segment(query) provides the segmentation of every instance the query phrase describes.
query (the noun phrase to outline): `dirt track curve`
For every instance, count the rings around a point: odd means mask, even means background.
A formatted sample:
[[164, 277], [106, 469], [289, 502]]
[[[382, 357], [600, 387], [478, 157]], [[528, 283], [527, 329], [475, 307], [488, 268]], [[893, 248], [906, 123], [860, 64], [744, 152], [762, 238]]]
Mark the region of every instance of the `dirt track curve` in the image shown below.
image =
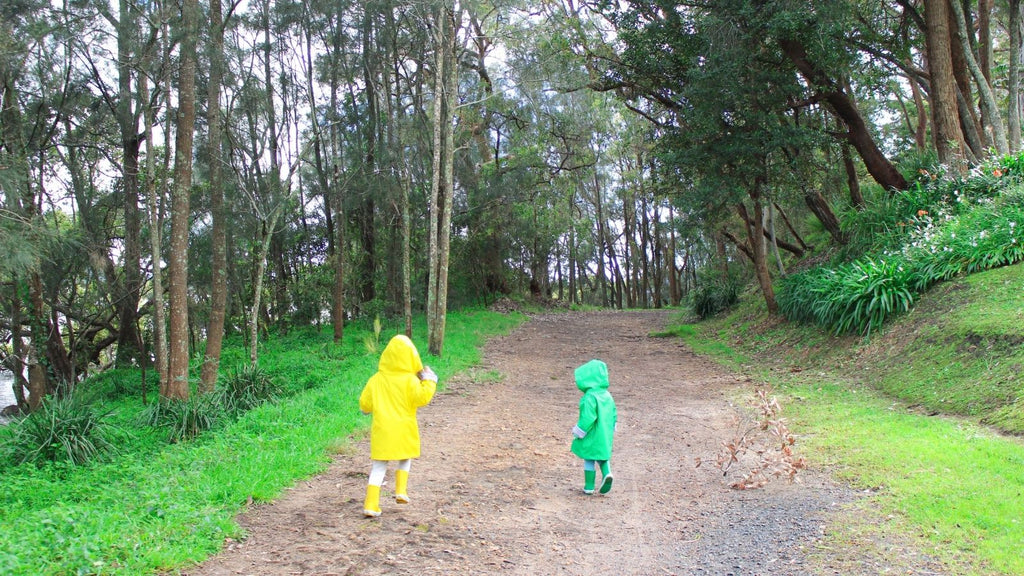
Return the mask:
[[[854, 491], [835, 484], [813, 466], [801, 473], [802, 483], [775, 482], [760, 490], [733, 491], [714, 466], [694, 467], [695, 456], [709, 461], [736, 429], [736, 400], [752, 395], [752, 384], [693, 354], [676, 339], [649, 337], [669, 320], [668, 311], [562, 313], [536, 316], [509, 335], [492, 341], [476, 374], [499, 371], [500, 381], [468, 375], [446, 380], [447, 390], [419, 412], [424, 455], [412, 465], [409, 490], [412, 504], [396, 505], [391, 497], [391, 471], [382, 494], [383, 516], [366, 520], [360, 513], [369, 464], [367, 440], [359, 439], [322, 474], [298, 484], [275, 503], [254, 506], [239, 519], [249, 534], [243, 542], [229, 542], [221, 554], [185, 573], [189, 576], [266, 575], [411, 575], [458, 574], [671, 575], [935, 574], [935, 567], [905, 554], [902, 566], [880, 565], [867, 551], [822, 549], [821, 540], [832, 514], [857, 497]], [[583, 496], [581, 462], [568, 451], [579, 398], [572, 376], [575, 367], [595, 357], [606, 361], [620, 418], [612, 464], [616, 480], [612, 492], [604, 496]]]

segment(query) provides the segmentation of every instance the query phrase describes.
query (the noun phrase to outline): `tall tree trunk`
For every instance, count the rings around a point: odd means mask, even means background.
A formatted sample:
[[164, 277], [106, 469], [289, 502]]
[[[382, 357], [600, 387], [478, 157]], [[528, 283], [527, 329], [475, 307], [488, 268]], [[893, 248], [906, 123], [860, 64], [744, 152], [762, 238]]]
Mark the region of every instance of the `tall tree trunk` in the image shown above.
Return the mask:
[[907, 79], [911, 89], [917, 115], [917, 122], [914, 131], [914, 138], [917, 149], [924, 151], [927, 147], [927, 136], [928, 114], [920, 84], [916, 78], [908, 77]]
[[283, 204], [275, 208], [270, 216], [268, 221], [264, 222], [257, 257], [254, 279], [254, 293], [249, 318], [250, 363], [255, 367], [258, 363], [259, 319], [262, 308], [262, 299], [263, 285], [267, 266], [270, 247], [276, 225], [283, 208]]
[[674, 307], [679, 305], [681, 301], [681, 288], [676, 268], [677, 240], [675, 221], [674, 205], [670, 202], [668, 205], [669, 240], [668, 247], [666, 254], [666, 262], [665, 267], [669, 275], [669, 292], [671, 305]]
[[454, 6], [445, 8], [446, 26], [450, 35], [445, 38], [441, 55], [445, 60], [443, 79], [443, 123], [444, 129], [442, 150], [443, 176], [439, 197], [440, 209], [440, 220], [437, 232], [438, 248], [438, 266], [436, 279], [437, 283], [434, 322], [434, 331], [428, 345], [429, 352], [437, 356], [441, 356], [446, 327], [450, 251], [450, 236], [454, 191], [454, 154], [455, 148], [453, 119], [457, 100], [458, 61], [455, 56], [455, 43], [459, 24]]
[[119, 320], [118, 342], [116, 356], [117, 364], [127, 364], [140, 361], [142, 344], [138, 328], [138, 306], [141, 290], [141, 231], [139, 209], [139, 167], [140, 135], [138, 131], [139, 116], [136, 110], [132, 91], [133, 71], [133, 50], [137, 47], [138, 15], [135, 5], [125, 0], [119, 0], [119, 19], [116, 24], [117, 34], [118, 98], [115, 113], [120, 130], [122, 153], [122, 186], [124, 194], [123, 212], [124, 226], [123, 280], [117, 287], [116, 304]]
[[993, 6], [993, 0], [978, 0], [978, 53], [979, 57], [978, 62], [984, 77], [989, 84], [991, 84], [991, 69], [993, 58], [993, 51], [991, 29], [991, 18]]
[[435, 19], [434, 58], [434, 99], [432, 107], [432, 162], [430, 195], [428, 201], [429, 206], [428, 287], [426, 315], [427, 319], [428, 345], [431, 353], [435, 353], [435, 342], [441, 341], [438, 324], [440, 259], [440, 225], [442, 208], [440, 204], [444, 197], [442, 178], [444, 156], [442, 149], [445, 131], [444, 126], [446, 71], [446, 9], [440, 5]]
[[[378, 63], [376, 57], [377, 41], [373, 16], [376, 3], [363, 3], [364, 13], [362, 27], [362, 57], [363, 79], [367, 109], [363, 123], [363, 132], [366, 149], [363, 173], [363, 186], [370, 189], [370, 182], [377, 179], [378, 136], [379, 132]], [[357, 212], [360, 228], [360, 238], [362, 245], [362, 268], [359, 276], [361, 299], [364, 303], [376, 299], [377, 256], [376, 208], [373, 190], [368, 189]]]
[[957, 0], [952, 0], [950, 4], [957, 28], [956, 36], [959, 38], [967, 67], [973, 76], [980, 95], [982, 112], [986, 124], [991, 127], [993, 141], [998, 154], [1003, 155], [1007, 153], [1009, 149], [1004, 128], [992, 88], [973, 55], [969, 41], [969, 32], [962, 5]]
[[606, 245], [604, 241], [607, 225], [604, 214], [603, 197], [598, 171], [594, 171], [594, 202], [596, 210], [595, 219], [595, 223], [597, 227], [597, 242], [598, 252], [597, 265], [598, 269], [597, 274], [597, 278], [598, 288], [600, 292], [601, 307], [609, 307], [609, 299], [607, 282], [606, 259]]
[[[345, 316], [345, 273], [347, 248], [346, 243], [346, 220], [341, 182], [341, 171], [338, 158], [341, 153], [341, 140], [338, 122], [332, 122], [329, 128], [330, 140], [333, 159], [329, 186], [325, 186], [327, 220], [331, 221], [331, 212], [334, 212], [334, 236], [330, 239], [334, 249], [330, 257], [333, 273], [331, 296], [331, 313], [333, 341], [340, 344], [343, 340]], [[339, 20], [335, 25], [332, 37], [331, 52], [333, 62], [330, 68], [330, 102], [332, 112], [338, 110], [338, 92], [340, 88], [337, 59], [341, 58], [341, 25]]]
[[197, 45], [199, 8], [197, 0], [183, 0], [181, 12], [181, 55], [178, 91], [179, 106], [177, 114], [174, 171], [171, 217], [171, 243], [168, 255], [169, 328], [169, 379], [166, 390], [161, 393], [165, 398], [184, 400], [188, 398], [189, 392], [188, 243], [190, 228], [190, 199], [195, 118]]
[[1022, 24], [1020, 0], [1009, 0], [1009, 25], [1008, 100], [1009, 145], [1012, 153], [1019, 151], [1021, 146], [1021, 97], [1020, 93], [1021, 85], [1021, 53], [1022, 35], [1021, 30]]
[[402, 289], [403, 317], [405, 321], [405, 335], [411, 339], [413, 335], [411, 295], [411, 213], [409, 196], [412, 188], [411, 177], [403, 152], [402, 156], [400, 198], [401, 230]]
[[220, 98], [224, 72], [224, 23], [221, 0], [210, 0], [210, 47], [209, 52], [210, 66], [207, 111], [208, 137], [207, 161], [209, 168], [210, 207], [212, 223], [211, 234], [211, 278], [210, 309], [204, 358], [201, 372], [199, 390], [204, 393], [213, 392], [218, 375], [223, 341], [227, 296], [226, 227], [224, 201], [222, 130]]
[[965, 155], [965, 143], [958, 118], [957, 91], [952, 62], [952, 49], [950, 45], [949, 12], [949, 0], [924, 2], [925, 22], [926, 50], [931, 82], [931, 105], [934, 141], [939, 161], [945, 164], [961, 166]]
[[[33, 196], [27, 151], [22, 130], [22, 117], [15, 77], [16, 71], [7, 67], [0, 67], [0, 149], [6, 152], [8, 183], [3, 188], [5, 203], [4, 208], [28, 225]], [[31, 269], [19, 273], [11, 284], [12, 319], [11, 332], [15, 360], [14, 364], [16, 397], [21, 390], [27, 389], [29, 393], [27, 400], [19, 399], [19, 405], [31, 412], [41, 405], [47, 386], [45, 368], [40, 364], [41, 350], [35, 308], [29, 297], [29, 282], [22, 276], [31, 276]], [[27, 320], [29, 327], [29, 344], [27, 350], [23, 349], [24, 324]], [[9, 35], [5, 22], [0, 21], [0, 34]], [[27, 317], [22, 315], [22, 303], [29, 304]], [[27, 368], [27, 382], [22, 368]]]

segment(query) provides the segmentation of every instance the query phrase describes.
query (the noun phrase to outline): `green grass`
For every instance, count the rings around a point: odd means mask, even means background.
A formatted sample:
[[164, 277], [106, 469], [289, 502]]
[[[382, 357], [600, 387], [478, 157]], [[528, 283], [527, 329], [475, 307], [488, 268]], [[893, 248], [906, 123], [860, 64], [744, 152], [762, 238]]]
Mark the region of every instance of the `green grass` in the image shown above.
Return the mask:
[[1021, 327], [1024, 323], [1024, 265], [1015, 265], [940, 284], [926, 294], [912, 312], [868, 340], [850, 336], [837, 337], [807, 325], [774, 321], [764, 315], [756, 295], [747, 297], [730, 315], [700, 324], [671, 328], [697, 350], [733, 368], [747, 368], [754, 376], [774, 386], [797, 438], [797, 452], [856, 487], [872, 491], [858, 507], [868, 519], [859, 524], [841, 520], [832, 525], [828, 545], [862, 541], [860, 530], [897, 530], [901, 539], [913, 541], [925, 553], [943, 561], [954, 574], [1024, 574], [1024, 446], [1021, 438], [1002, 434], [1024, 430]]
[[[227, 537], [240, 537], [240, 529], [233, 520], [247, 502], [272, 500], [295, 481], [323, 470], [329, 462], [330, 452], [338, 449], [351, 434], [358, 434], [369, 422], [357, 408], [359, 390], [376, 368], [378, 357], [367, 354], [360, 335], [367, 329], [348, 327], [343, 345], [333, 345], [328, 332], [300, 331], [268, 341], [261, 350], [260, 364], [288, 393], [276, 403], [264, 404], [226, 425], [203, 434], [189, 442], [166, 444], [166, 434], [134, 423], [143, 406], [139, 400], [125, 393], [113, 404], [115, 421], [136, 429], [116, 457], [87, 466], [25, 465], [3, 468], [0, 479], [0, 574], [144, 574], [183, 568], [216, 552]], [[523, 315], [469, 311], [450, 314], [442, 359], [424, 354], [424, 360], [444, 379], [479, 362], [480, 348], [488, 336], [509, 331], [523, 319]], [[224, 352], [225, 371], [247, 356], [237, 345]], [[422, 353], [427, 347], [422, 338], [413, 338]], [[387, 338], [400, 330], [390, 326], [383, 333]], [[415, 334], [426, 334], [421, 323]], [[109, 377], [100, 383], [110, 388]]]

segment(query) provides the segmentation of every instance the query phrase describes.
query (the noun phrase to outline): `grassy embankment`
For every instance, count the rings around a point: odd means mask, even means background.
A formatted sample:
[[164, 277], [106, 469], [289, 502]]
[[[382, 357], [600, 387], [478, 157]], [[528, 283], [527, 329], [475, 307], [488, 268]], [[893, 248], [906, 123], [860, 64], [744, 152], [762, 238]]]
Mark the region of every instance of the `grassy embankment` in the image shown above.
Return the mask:
[[[347, 328], [343, 345], [332, 344], [329, 331], [296, 331], [285, 337], [270, 338], [261, 351], [260, 365], [285, 391], [277, 402], [262, 405], [187, 442], [168, 444], [166, 430], [139, 425], [141, 377], [137, 371], [114, 371], [80, 384], [81, 391], [98, 398], [99, 409], [112, 411], [109, 420], [117, 426], [118, 453], [86, 466], [9, 464], [0, 470], [0, 574], [144, 574], [186, 567], [216, 552], [227, 538], [241, 536], [234, 518], [248, 502], [271, 500], [296, 481], [325, 469], [332, 453], [345, 449], [352, 434], [359, 434], [369, 422], [357, 409], [358, 392], [376, 368], [378, 356], [368, 352], [364, 339], [373, 329], [352, 325]], [[478, 311], [450, 313], [443, 358], [423, 356], [443, 380], [478, 363], [486, 337], [510, 331], [524, 316]], [[248, 355], [237, 343], [224, 352], [225, 371], [243, 363]], [[390, 327], [381, 333], [381, 348], [398, 327]], [[0, 447], [9, 440], [10, 430], [0, 428]], [[415, 328], [415, 334], [426, 334], [422, 323]], [[423, 352], [426, 342], [413, 338]]]
[[1019, 264], [951, 280], [933, 287], [910, 311], [867, 340], [856, 337], [834, 337], [813, 326], [774, 322], [763, 315], [763, 301], [753, 294], [729, 315], [699, 324], [683, 324], [672, 329], [698, 350], [770, 384], [784, 405], [785, 415], [798, 436], [797, 449], [815, 466], [828, 468], [840, 479], [871, 494], [834, 522], [825, 546], [870, 547], [866, 552], [884, 561], [888, 536], [899, 534], [958, 574], [1024, 574], [1024, 443], [1018, 435], [1024, 432], [1024, 265]]

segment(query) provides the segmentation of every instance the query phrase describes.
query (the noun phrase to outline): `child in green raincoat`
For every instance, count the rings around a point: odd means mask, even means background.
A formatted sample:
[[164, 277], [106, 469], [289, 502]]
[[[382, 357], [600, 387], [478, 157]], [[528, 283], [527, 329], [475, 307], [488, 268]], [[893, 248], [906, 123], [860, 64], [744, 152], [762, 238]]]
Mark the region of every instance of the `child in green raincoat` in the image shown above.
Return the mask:
[[410, 339], [404, 335], [396, 335], [391, 339], [381, 356], [378, 371], [369, 379], [360, 396], [359, 405], [363, 413], [372, 415], [370, 443], [371, 468], [364, 505], [364, 516], [375, 517], [382, 513], [379, 504], [380, 492], [390, 461], [398, 461], [395, 477], [395, 499], [398, 504], [408, 504], [407, 485], [412, 459], [420, 456], [420, 439], [416, 413], [418, 408], [427, 405], [436, 391], [437, 376], [430, 368], [423, 365], [417, 349]]
[[599, 360], [592, 360], [576, 369], [574, 374], [577, 387], [583, 394], [579, 406], [579, 418], [572, 430], [574, 438], [571, 447], [572, 452], [584, 460], [584, 493], [590, 494], [594, 492], [596, 480], [596, 469], [600, 467], [602, 478], [599, 493], [604, 494], [610, 491], [613, 481], [613, 477], [610, 466], [614, 434], [617, 420], [617, 411], [613, 397], [608, 391], [609, 382], [607, 365]]

